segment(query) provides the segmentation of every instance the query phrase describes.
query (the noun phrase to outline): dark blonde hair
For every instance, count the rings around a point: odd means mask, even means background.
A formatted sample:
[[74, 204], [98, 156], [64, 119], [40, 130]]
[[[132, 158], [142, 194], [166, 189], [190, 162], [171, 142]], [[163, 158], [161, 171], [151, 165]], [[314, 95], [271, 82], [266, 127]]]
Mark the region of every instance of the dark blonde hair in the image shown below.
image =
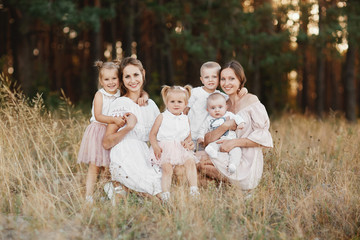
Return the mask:
[[109, 62], [104, 62], [97, 60], [99, 61], [95, 61], [94, 66], [97, 67], [99, 74], [99, 82], [102, 77], [102, 71], [105, 69], [116, 69], [118, 72], [119, 74], [120, 63], [116, 60]]
[[144, 84], [145, 86], [145, 70], [140, 60], [137, 59], [132, 57], [127, 57], [121, 60], [120, 64], [119, 76], [120, 82], [120, 91], [122, 96], [126, 94], [128, 91], [123, 82], [123, 72], [125, 68], [129, 65], [132, 65], [138, 67], [142, 74], [143, 81], [143, 85], [141, 87], [141, 92], [143, 89]]
[[218, 74], [221, 68], [221, 67], [217, 62], [211, 61], [207, 61], [209, 62], [206, 62], [201, 66], [200, 71], [200, 75], [201, 77], [204, 70], [205, 69], [213, 68], [217, 70], [217, 72]]
[[161, 94], [162, 98], [165, 105], [167, 104], [168, 95], [171, 93], [178, 92], [184, 93], [185, 99], [184, 99], [187, 106], [188, 102], [188, 98], [189, 99], [191, 95], [191, 91], [192, 87], [189, 85], [183, 86], [185, 87], [177, 86], [169, 86], [165, 85], [162, 87]]
[[235, 60], [233, 60], [225, 64], [222, 68], [220, 72], [220, 77], [222, 71], [227, 68], [231, 68], [234, 72], [236, 76], [240, 82], [239, 90], [241, 90], [244, 86], [247, 80], [245, 75], [244, 70], [241, 64]]

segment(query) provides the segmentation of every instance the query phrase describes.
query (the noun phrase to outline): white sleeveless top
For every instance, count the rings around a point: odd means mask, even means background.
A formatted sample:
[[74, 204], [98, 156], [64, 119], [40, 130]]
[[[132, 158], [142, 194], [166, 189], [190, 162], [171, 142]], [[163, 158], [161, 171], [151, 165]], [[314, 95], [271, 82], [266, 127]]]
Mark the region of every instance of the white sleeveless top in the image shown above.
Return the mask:
[[162, 113], [163, 117], [162, 122], [157, 135], [157, 140], [160, 141], [183, 141], [189, 136], [190, 132], [190, 127], [189, 123], [188, 116], [183, 114], [179, 115], [175, 115], [170, 112], [166, 110]]
[[[118, 91], [114, 94], [107, 93], [102, 87], [101, 89], [97, 90], [102, 94], [103, 98], [102, 109], [102, 114], [108, 116], [109, 116], [109, 111], [111, 103], [120, 97], [120, 90], [116, 90]], [[96, 121], [94, 113], [94, 102], [93, 100], [92, 107], [92, 111], [91, 109], [92, 117], [90, 118], [90, 122], [95, 122], [102, 123], [97, 121]], [[106, 126], [106, 122], [101, 124], [105, 124]]]

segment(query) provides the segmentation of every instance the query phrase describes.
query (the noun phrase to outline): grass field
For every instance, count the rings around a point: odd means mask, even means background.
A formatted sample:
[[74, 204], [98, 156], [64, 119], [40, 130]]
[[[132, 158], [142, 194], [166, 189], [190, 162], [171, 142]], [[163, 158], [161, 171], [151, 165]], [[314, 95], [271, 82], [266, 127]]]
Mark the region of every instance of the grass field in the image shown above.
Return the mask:
[[21, 93], [9, 90], [3, 80], [0, 84], [0, 209], [0, 239], [198, 239], [360, 239], [360, 125], [349, 125], [343, 118], [334, 114], [320, 121], [313, 117], [294, 114], [287, 114], [277, 119], [272, 119], [271, 130], [274, 141], [274, 148], [265, 150], [264, 171], [262, 180], [250, 198], [244, 198], [242, 192], [232, 186], [220, 185], [211, 182], [205, 187], [201, 188], [201, 198], [195, 201], [187, 196], [187, 186], [178, 185], [173, 188], [175, 198], [169, 205], [163, 205], [155, 199], [147, 199], [131, 194], [114, 208], [108, 200], [103, 200], [105, 195], [101, 189], [103, 184], [100, 179], [95, 195], [96, 202], [92, 207], [84, 204], [85, 177], [88, 166], [80, 166], [75, 163], [83, 133], [88, 123], [89, 116], [76, 111], [65, 99], [59, 110], [55, 112], [46, 111], [40, 96], [31, 100], [24, 98]]

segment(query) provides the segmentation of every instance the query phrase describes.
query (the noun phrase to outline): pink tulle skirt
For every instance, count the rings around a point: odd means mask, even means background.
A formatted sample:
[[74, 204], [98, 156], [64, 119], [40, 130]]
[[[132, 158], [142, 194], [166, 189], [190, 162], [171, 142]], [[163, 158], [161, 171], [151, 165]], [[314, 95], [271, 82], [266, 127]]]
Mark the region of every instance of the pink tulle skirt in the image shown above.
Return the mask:
[[110, 151], [103, 148], [102, 143], [103, 138], [106, 130], [106, 125], [95, 122], [92, 122], [86, 129], [82, 140], [78, 156], [78, 163], [85, 163], [89, 164], [90, 163], [94, 164], [99, 167], [108, 167], [110, 163]]
[[160, 159], [156, 159], [152, 146], [150, 149], [150, 159], [152, 164], [156, 164], [160, 165], [164, 163], [169, 163], [173, 165], [183, 165], [187, 159], [194, 159], [195, 161], [195, 156], [193, 151], [189, 150], [187, 150], [183, 147], [179, 141], [163, 141], [158, 143], [160, 147], [162, 150], [161, 158]]

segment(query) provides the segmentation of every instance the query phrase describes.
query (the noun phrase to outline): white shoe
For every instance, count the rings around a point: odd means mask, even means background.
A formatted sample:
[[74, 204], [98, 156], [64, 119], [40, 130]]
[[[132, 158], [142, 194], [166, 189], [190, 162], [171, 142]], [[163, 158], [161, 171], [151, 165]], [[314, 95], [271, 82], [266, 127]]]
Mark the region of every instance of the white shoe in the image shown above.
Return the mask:
[[210, 146], [208, 146], [205, 148], [205, 152], [212, 158], [217, 158], [218, 153], [215, 149]]
[[236, 170], [236, 166], [233, 164], [229, 164], [228, 168], [228, 172], [231, 174], [233, 174]]
[[115, 194], [120, 194], [118, 195], [126, 196], [127, 194], [127, 192], [121, 187], [123, 186], [118, 186], [114, 188]]
[[112, 182], [107, 182], [104, 186], [104, 190], [107, 195], [109, 200], [112, 200], [114, 196], [115, 190]]
[[200, 197], [200, 193], [197, 186], [191, 186], [190, 189], [190, 196], [193, 198], [198, 199]]
[[90, 195], [86, 196], [86, 200], [85, 198], [86, 203], [91, 204], [93, 204], [94, 201], [92, 196]]
[[168, 202], [170, 199], [170, 192], [163, 192], [159, 195], [161, 195], [161, 200], [164, 202]]

